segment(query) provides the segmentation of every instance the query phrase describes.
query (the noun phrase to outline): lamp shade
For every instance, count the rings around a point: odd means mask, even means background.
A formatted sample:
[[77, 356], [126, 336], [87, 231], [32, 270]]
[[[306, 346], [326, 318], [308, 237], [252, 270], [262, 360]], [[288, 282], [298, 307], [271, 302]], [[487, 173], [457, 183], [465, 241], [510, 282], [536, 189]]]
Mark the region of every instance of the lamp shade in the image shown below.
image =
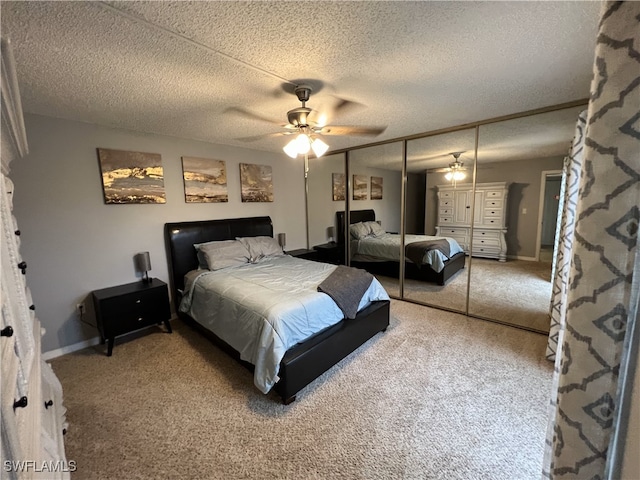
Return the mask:
[[151, 265], [149, 252], [141, 252], [136, 255], [135, 258], [136, 270], [139, 272], [146, 272], [152, 269]]
[[284, 233], [279, 233], [277, 236], [278, 244], [283, 248], [285, 247], [286, 243], [286, 234]]

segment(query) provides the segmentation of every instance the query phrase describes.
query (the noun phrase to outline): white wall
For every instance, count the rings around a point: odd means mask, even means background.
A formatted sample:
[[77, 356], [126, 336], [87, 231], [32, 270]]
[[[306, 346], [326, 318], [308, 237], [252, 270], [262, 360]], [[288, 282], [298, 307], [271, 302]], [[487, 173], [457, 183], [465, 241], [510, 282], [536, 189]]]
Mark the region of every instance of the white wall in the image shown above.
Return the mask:
[[[137, 281], [132, 257], [139, 251], [150, 251], [152, 268], [150, 275], [169, 283], [163, 232], [164, 222], [230, 218], [269, 215], [273, 221], [275, 233], [287, 233], [287, 249], [305, 247], [304, 196], [303, 164], [284, 155], [122, 130], [34, 115], [25, 115], [30, 152], [29, 156], [13, 163], [10, 176], [15, 183], [14, 210], [21, 232], [21, 252], [28, 265], [27, 274], [38, 316], [47, 331], [43, 339], [43, 352], [69, 346], [96, 337], [97, 329], [81, 324], [75, 311], [77, 302], [86, 302], [90, 318], [93, 312], [90, 295], [91, 290]], [[105, 205], [103, 198], [101, 175], [96, 151], [97, 147], [160, 153], [163, 161], [166, 204], [148, 205]], [[216, 204], [185, 204], [182, 176], [181, 155], [226, 160], [229, 202]], [[239, 166], [240, 162], [271, 165], [273, 169], [274, 203], [242, 203], [240, 197]]]

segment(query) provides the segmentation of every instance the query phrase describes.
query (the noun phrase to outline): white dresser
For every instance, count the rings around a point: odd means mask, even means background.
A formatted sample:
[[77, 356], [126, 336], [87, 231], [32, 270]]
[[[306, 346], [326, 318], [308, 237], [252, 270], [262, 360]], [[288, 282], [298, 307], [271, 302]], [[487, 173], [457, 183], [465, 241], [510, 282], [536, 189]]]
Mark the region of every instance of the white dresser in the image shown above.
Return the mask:
[[62, 387], [50, 366], [43, 360], [40, 340], [43, 332], [36, 314], [34, 302], [27, 284], [29, 269], [20, 252], [21, 233], [12, 211], [14, 185], [8, 176], [10, 162], [27, 154], [27, 143], [10, 45], [2, 39], [2, 136], [0, 194], [1, 308], [0, 335], [0, 416], [1, 420], [0, 479], [48, 479], [69, 479], [71, 470], [75, 469], [74, 462], [67, 462], [64, 449], [63, 434], [67, 426], [64, 407], [62, 401]]
[[[502, 262], [506, 261], [507, 248], [505, 236], [507, 231], [506, 220], [506, 210], [509, 182], [476, 183], [475, 200], [472, 207], [473, 192], [472, 184], [438, 185], [438, 220], [436, 228], [436, 235], [454, 238], [459, 243], [466, 253], [478, 257], [495, 258]], [[473, 211], [473, 234], [472, 229], [472, 209]]]

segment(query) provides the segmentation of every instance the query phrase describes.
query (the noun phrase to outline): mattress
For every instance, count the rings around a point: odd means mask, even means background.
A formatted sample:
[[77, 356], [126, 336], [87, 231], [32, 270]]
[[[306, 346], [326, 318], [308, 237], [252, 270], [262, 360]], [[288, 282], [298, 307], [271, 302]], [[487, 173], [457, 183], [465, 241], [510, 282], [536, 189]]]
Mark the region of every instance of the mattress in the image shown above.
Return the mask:
[[[400, 261], [400, 254], [402, 242], [401, 235], [386, 233], [378, 237], [368, 236], [351, 242], [351, 254], [353, 260], [368, 261]], [[405, 245], [416, 242], [445, 239], [449, 244], [451, 257], [463, 251], [457, 241], [453, 238], [422, 235], [407, 234], [405, 237]], [[428, 265], [435, 271], [439, 273], [444, 268], [444, 264], [450, 257], [445, 256], [443, 253], [437, 250], [427, 250], [422, 260], [422, 265]]]
[[[336, 266], [283, 255], [266, 258], [257, 263], [249, 263], [216, 271], [202, 270], [190, 272], [185, 279], [185, 295], [180, 305], [180, 310], [214, 333], [240, 353], [241, 359], [254, 364], [254, 383], [261, 392], [267, 393], [279, 379], [278, 374], [280, 362], [288, 349], [342, 320], [344, 316], [337, 304], [327, 295], [317, 291], [317, 286], [335, 270]], [[378, 300], [388, 300], [389, 296], [375, 277], [360, 301], [359, 310]]]

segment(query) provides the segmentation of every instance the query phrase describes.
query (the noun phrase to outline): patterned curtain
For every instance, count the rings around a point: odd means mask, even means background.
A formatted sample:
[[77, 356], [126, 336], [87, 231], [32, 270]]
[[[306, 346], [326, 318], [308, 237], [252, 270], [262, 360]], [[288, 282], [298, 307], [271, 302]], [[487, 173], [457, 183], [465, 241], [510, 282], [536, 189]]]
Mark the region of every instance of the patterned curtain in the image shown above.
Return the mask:
[[[561, 187], [563, 194], [561, 200], [563, 206], [562, 210], [560, 230], [557, 236], [551, 304], [551, 322], [546, 358], [551, 361], [556, 360], [557, 345], [562, 344], [562, 337], [564, 329], [569, 276], [576, 218], [576, 209], [578, 201], [582, 166], [583, 162], [587, 111], [585, 110], [579, 115], [570, 154], [565, 160], [562, 179], [563, 183]], [[556, 363], [556, 369], [560, 366]]]
[[566, 302], [565, 327], [558, 344], [557, 400], [551, 422], [552, 436], [547, 439], [547, 451], [543, 473], [546, 478], [563, 479], [567, 478], [596, 479], [605, 478], [609, 445], [614, 432], [618, 401], [618, 376], [628, 322], [635, 322], [639, 296], [632, 291], [633, 268], [637, 253], [640, 195], [640, 2], [608, 2], [603, 7], [597, 44], [586, 129], [584, 156], [576, 215], [575, 234]]

